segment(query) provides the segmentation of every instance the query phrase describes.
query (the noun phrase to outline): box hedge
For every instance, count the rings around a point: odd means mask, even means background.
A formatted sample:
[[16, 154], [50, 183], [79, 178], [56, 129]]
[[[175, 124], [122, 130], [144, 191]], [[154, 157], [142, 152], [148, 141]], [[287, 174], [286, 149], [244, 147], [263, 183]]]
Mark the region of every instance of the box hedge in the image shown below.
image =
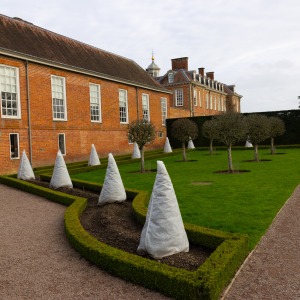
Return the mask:
[[[191, 243], [214, 250], [208, 259], [195, 271], [190, 271], [173, 267], [114, 248], [99, 241], [84, 230], [80, 222], [80, 216], [87, 204], [87, 199], [73, 196], [39, 186], [7, 176], [0, 176], [0, 182], [22, 190], [68, 206], [65, 213], [65, 232], [71, 244], [83, 257], [112, 274], [178, 299], [217, 299], [222, 291], [246, 256], [248, 251], [246, 236], [218, 231], [189, 224], [185, 224], [186, 232]], [[143, 191], [127, 190], [127, 197], [133, 199], [133, 207], [137, 220], [143, 224], [147, 210], [146, 206], [149, 200], [149, 193]], [[97, 192], [101, 191], [101, 186], [93, 183], [77, 180], [73, 180], [74, 186]]]

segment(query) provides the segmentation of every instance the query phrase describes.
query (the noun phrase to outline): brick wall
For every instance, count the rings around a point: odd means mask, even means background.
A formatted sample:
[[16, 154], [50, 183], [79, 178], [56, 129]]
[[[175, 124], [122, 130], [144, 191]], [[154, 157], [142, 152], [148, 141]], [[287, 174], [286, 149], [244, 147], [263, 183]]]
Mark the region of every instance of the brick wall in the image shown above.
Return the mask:
[[[65, 158], [66, 162], [88, 160], [92, 143], [95, 145], [100, 158], [111, 152], [115, 154], [132, 153], [133, 145], [128, 143], [127, 134], [127, 124], [120, 124], [119, 115], [119, 89], [127, 90], [128, 102], [128, 112], [129, 122], [142, 117], [142, 93], [149, 94], [150, 112], [150, 120], [154, 123], [157, 132], [163, 132], [163, 137], [166, 137], [166, 128], [162, 125], [161, 106], [160, 101], [161, 97], [169, 98], [169, 94], [149, 90], [97, 78], [64, 70], [57, 69], [30, 62], [28, 68], [29, 80], [32, 146], [32, 167], [50, 165], [54, 163], [58, 147], [58, 133], [64, 133], [66, 141], [66, 153]], [[16, 132], [20, 137], [20, 152], [25, 149], [29, 158], [29, 145], [26, 76], [25, 62], [0, 56], [0, 64], [12, 66], [19, 68], [19, 73], [21, 108], [21, 120], [1, 119], [0, 138], [1, 143], [0, 156], [0, 174], [16, 173], [19, 166], [19, 159], [10, 160], [9, 133]], [[51, 75], [65, 77], [66, 87], [67, 121], [53, 121], [52, 114]], [[89, 87], [90, 83], [100, 84], [101, 94], [102, 123], [90, 122], [90, 104]], [[165, 139], [157, 137], [153, 144], [149, 145], [147, 149], [163, 148]]]

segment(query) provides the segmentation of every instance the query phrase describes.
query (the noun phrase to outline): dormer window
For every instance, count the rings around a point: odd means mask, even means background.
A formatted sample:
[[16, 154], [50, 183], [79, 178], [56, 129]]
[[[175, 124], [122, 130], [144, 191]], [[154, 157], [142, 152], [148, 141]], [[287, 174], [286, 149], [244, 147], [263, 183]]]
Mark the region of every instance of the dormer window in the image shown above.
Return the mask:
[[174, 81], [174, 74], [175, 73], [171, 72], [169, 73], [168, 74], [168, 83], [173, 83]]

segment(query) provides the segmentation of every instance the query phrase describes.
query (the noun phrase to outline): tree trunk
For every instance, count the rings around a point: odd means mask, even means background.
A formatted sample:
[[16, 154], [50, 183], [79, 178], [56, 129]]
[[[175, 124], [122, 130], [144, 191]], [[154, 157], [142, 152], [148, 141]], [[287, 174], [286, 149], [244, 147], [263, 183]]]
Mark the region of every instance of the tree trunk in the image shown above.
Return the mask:
[[183, 161], [186, 161], [186, 150], [185, 143], [183, 140], [182, 144], [183, 152]]
[[229, 173], [233, 173], [234, 169], [233, 171], [232, 156], [231, 149], [231, 145], [230, 143], [227, 149], [228, 153], [228, 171]]
[[210, 142], [210, 155], [214, 154], [213, 153], [213, 139], [211, 139]]
[[144, 158], [144, 147], [143, 145], [140, 149], [141, 155], [141, 173], [145, 173]]
[[254, 147], [254, 161], [259, 162], [258, 149], [258, 144], [255, 144]]
[[274, 140], [274, 137], [271, 137], [271, 153], [272, 155], [275, 154]]

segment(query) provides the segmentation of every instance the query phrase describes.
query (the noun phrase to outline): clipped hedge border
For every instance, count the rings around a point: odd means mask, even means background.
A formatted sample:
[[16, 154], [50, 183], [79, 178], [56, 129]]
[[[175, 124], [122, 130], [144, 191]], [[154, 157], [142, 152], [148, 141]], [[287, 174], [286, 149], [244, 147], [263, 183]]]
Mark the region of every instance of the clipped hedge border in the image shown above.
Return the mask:
[[[81, 173], [89, 172], [100, 169], [103, 169], [107, 167], [107, 158], [103, 158], [101, 161], [101, 165], [93, 166], [88, 166], [88, 161], [75, 162], [71, 163], [67, 163], [68, 171], [70, 175]], [[181, 149], [177, 149], [170, 153], [164, 153], [160, 150], [151, 151], [145, 152], [145, 161], [153, 159], [158, 158], [169, 156], [173, 156], [180, 153]], [[139, 159], [132, 159], [131, 155], [126, 155], [116, 156], [115, 159], [118, 165], [121, 165], [135, 163], [139, 161]], [[46, 166], [44, 167], [34, 168], [35, 175], [52, 174], [53, 170], [53, 166]]]
[[[66, 210], [64, 219], [66, 235], [72, 245], [85, 258], [98, 266], [114, 275], [178, 299], [217, 299], [222, 291], [246, 256], [248, 251], [248, 241], [246, 236], [238, 234], [233, 234], [189, 224], [185, 224], [186, 231], [190, 242], [215, 250], [205, 262], [194, 272], [173, 267], [114, 248], [99, 241], [84, 230], [80, 222], [80, 216], [87, 204], [87, 199], [73, 196], [39, 186], [8, 176], [0, 176], [0, 183], [2, 183], [68, 206]], [[145, 219], [147, 209], [145, 205], [149, 200], [149, 192], [133, 190], [126, 190], [128, 198], [134, 198], [133, 207], [137, 220], [143, 223]], [[81, 187], [99, 192], [102, 186], [79, 180], [73, 180], [74, 186]]]

